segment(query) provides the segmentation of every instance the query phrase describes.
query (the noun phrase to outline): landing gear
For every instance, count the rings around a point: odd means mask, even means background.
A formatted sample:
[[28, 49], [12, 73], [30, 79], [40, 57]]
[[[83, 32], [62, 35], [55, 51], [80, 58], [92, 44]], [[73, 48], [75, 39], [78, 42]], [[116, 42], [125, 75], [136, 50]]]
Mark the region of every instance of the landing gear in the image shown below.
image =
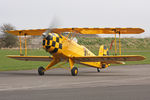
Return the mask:
[[97, 68], [97, 72], [100, 72], [100, 68]]
[[102, 68], [106, 68], [106, 64], [102, 64]]
[[73, 67], [71, 70], [72, 77], [73, 76], [77, 76], [78, 72], [78, 68], [77, 67]]
[[38, 70], [38, 74], [42, 76], [43, 74], [44, 76], [44, 73], [45, 69], [43, 67], [39, 67]]
[[53, 58], [53, 59], [45, 68], [41, 67], [38, 68], [38, 74], [40, 75], [44, 75], [44, 72], [48, 70], [48, 69], [56, 64], [61, 60], [59, 59]]

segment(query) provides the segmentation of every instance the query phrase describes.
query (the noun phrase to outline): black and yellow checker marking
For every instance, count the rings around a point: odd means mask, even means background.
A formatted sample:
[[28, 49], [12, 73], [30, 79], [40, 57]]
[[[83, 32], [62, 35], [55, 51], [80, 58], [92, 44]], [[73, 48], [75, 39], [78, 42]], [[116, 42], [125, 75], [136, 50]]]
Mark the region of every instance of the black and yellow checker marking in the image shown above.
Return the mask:
[[58, 52], [59, 49], [62, 49], [62, 36], [60, 34], [54, 33], [49, 33], [49, 35], [44, 39], [43, 40], [43, 48], [44, 48], [51, 53], [55, 53]]

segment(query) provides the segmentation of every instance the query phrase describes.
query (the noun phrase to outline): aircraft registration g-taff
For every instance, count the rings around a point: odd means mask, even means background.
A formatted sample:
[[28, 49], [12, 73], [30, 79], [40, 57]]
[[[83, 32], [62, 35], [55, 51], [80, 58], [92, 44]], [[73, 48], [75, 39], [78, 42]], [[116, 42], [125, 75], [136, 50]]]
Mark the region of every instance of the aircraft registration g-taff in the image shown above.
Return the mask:
[[[86, 65], [92, 67], [97, 68], [97, 71], [100, 72], [100, 69], [106, 68], [112, 64], [124, 64], [124, 61], [138, 61], [143, 60], [146, 58], [144, 56], [136, 55], [122, 55], [121, 52], [121, 43], [120, 34], [139, 34], [144, 32], [144, 30], [140, 28], [54, 28], [50, 29], [42, 29], [22, 30], [15, 30], [5, 31], [8, 33], [15, 34], [13, 35], [18, 35], [20, 40], [20, 55], [8, 55], [9, 58], [13, 58], [18, 60], [33, 61], [46, 61], [50, 62], [45, 68], [43, 67], [39, 67], [38, 70], [38, 74], [40, 75], [44, 75], [44, 72], [52, 68], [52, 67], [60, 62], [66, 61], [69, 62], [70, 68], [70, 69], [72, 76], [76, 76], [78, 73], [78, 67], [73, 66], [76, 63]], [[99, 55], [94, 54], [89, 50], [85, 47], [80, 45], [75, 42], [74, 38], [77, 34], [114, 34], [115, 36], [115, 53], [117, 54], [116, 36], [118, 33], [119, 37], [119, 55], [109, 55], [108, 48], [105, 47], [107, 46], [101, 45], [99, 51]], [[42, 35], [43, 39], [43, 48], [53, 56], [29, 56], [27, 55], [26, 36], [29, 35]], [[21, 40], [21, 36], [25, 36], [25, 55], [22, 55]]]

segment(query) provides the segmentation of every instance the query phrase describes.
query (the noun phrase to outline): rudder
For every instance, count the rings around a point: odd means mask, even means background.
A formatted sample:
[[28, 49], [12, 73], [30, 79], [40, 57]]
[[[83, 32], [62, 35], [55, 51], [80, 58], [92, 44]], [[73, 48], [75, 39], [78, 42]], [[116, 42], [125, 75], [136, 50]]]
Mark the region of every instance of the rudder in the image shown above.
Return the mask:
[[[102, 45], [101, 45], [99, 49], [99, 56], [108, 56], [109, 54], [108, 48], [106, 46]], [[101, 68], [107, 68], [110, 64], [105, 63], [101, 62]]]
[[109, 52], [107, 47], [103, 45], [101, 45], [99, 49], [99, 56], [105, 56], [109, 55]]

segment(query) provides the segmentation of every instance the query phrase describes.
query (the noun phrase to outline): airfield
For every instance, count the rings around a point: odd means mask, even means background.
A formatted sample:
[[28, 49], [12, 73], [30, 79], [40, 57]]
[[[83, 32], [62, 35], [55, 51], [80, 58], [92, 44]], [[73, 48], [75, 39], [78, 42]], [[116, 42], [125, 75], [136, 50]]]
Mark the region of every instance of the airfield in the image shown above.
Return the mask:
[[144, 65], [132, 65], [116, 66], [112, 66], [106, 69], [102, 69], [100, 73], [96, 72], [96, 69], [92, 68], [79, 68], [79, 72], [78, 76], [71, 76], [70, 72], [66, 70], [62, 69], [54, 69], [46, 72], [44, 76], [40, 76], [37, 74], [37, 70], [12, 71], [2, 71], [0, 74], [0, 100], [33, 100], [49, 99], [50, 100], [74, 100], [76, 99], [81, 100], [79, 99], [86, 100], [110, 100], [108, 99], [115, 100], [149, 100], [150, 96], [149, 94], [150, 92], [150, 67], [149, 63]]

